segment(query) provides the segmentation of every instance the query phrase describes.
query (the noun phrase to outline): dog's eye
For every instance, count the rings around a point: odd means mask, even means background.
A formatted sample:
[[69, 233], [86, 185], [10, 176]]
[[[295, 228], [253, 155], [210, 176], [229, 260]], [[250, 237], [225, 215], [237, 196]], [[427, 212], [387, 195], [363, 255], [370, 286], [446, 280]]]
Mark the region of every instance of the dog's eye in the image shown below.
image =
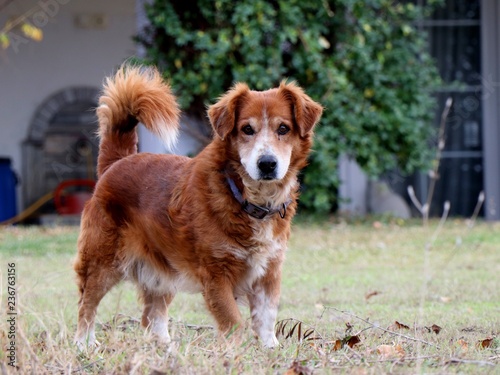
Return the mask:
[[283, 124], [281, 124], [278, 129], [278, 135], [283, 135], [287, 134], [290, 130], [291, 129], [287, 126]]
[[243, 133], [245, 133], [247, 135], [253, 135], [255, 133], [253, 129], [250, 125], [245, 125], [242, 129]]

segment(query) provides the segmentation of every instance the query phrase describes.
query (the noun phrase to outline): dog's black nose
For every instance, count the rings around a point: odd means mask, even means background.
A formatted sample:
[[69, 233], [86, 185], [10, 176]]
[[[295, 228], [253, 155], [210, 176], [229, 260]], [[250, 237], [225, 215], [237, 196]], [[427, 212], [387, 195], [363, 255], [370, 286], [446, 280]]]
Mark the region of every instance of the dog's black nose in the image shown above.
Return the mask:
[[271, 175], [274, 175], [274, 172], [277, 166], [277, 161], [275, 157], [270, 155], [264, 155], [259, 159], [257, 164], [259, 169], [265, 177], [271, 177]]

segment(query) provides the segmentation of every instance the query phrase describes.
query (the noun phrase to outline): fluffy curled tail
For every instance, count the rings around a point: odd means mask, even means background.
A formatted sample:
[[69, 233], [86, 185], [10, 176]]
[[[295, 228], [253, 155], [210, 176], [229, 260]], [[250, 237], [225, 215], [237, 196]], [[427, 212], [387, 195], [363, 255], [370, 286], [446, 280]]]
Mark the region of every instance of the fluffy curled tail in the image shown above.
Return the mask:
[[139, 121], [149, 130], [155, 134], [169, 147], [173, 146], [177, 138], [180, 112], [176, 99], [172, 93], [169, 85], [165, 83], [158, 71], [154, 68], [123, 65], [114, 76], [106, 79], [97, 110], [99, 125], [100, 147], [98, 161], [98, 178], [116, 161], [137, 152], [137, 144], [138, 140], [135, 128]]

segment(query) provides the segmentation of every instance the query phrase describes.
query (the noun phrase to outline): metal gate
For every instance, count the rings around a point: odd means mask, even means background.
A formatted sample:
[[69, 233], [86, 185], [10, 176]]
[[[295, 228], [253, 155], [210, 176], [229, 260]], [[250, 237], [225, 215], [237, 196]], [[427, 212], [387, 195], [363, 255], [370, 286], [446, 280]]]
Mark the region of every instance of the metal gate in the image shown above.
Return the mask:
[[[479, 195], [483, 188], [482, 95], [483, 85], [481, 73], [481, 21], [479, 0], [446, 0], [444, 6], [435, 12], [430, 19], [421, 22], [419, 27], [428, 32], [431, 52], [437, 63], [444, 84], [435, 94], [438, 105], [435, 124], [438, 126], [445, 101], [449, 97], [453, 98], [453, 106], [449, 114], [445, 129], [445, 145], [440, 162], [439, 175], [431, 205], [431, 215], [441, 215], [445, 200], [451, 203], [450, 215], [469, 216], [473, 213]], [[416, 191], [421, 201], [426, 201], [427, 196], [428, 176], [422, 174], [414, 180]], [[418, 4], [424, 0], [417, 0]]]

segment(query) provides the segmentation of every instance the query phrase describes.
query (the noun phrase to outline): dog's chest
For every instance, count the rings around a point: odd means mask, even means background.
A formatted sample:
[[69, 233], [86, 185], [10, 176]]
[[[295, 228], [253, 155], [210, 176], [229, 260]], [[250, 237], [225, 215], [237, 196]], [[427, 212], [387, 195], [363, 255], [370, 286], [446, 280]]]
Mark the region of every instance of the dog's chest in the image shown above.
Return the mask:
[[265, 275], [268, 269], [271, 260], [280, 257], [286, 246], [286, 241], [284, 237], [274, 235], [273, 230], [273, 226], [271, 222], [267, 223], [260, 223], [254, 227], [253, 236], [253, 240], [254, 246], [243, 251], [239, 251], [239, 256], [245, 260], [247, 266], [247, 270], [240, 283], [239, 287], [246, 290], [251, 289], [253, 285], [257, 280]]

